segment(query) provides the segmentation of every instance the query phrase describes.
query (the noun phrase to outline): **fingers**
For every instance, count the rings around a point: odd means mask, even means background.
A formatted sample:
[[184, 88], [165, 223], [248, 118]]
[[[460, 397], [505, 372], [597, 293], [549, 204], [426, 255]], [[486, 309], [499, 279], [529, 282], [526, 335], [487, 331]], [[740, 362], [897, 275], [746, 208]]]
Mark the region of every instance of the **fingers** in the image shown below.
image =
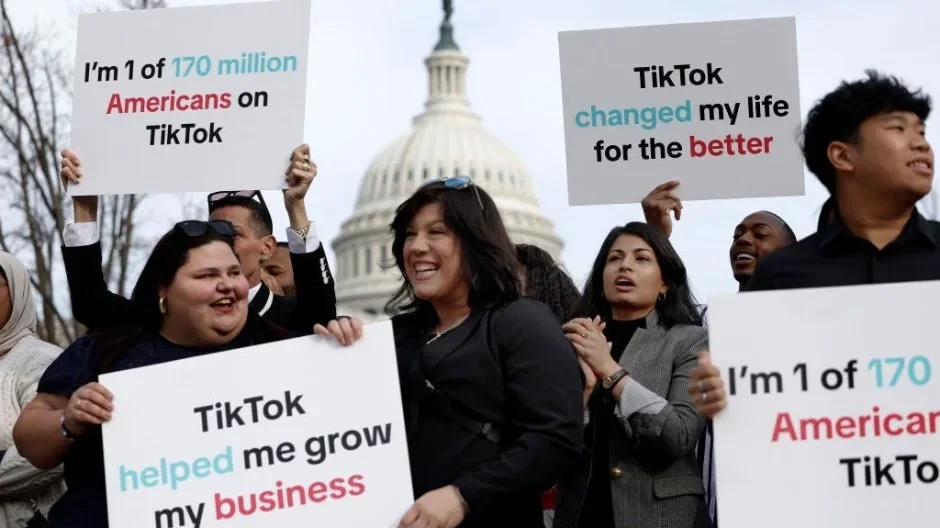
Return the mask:
[[584, 319], [574, 319], [562, 326], [566, 333], [573, 333], [585, 336], [594, 329], [593, 325], [590, 320]]
[[726, 408], [727, 404], [727, 399], [722, 399], [715, 402], [704, 405], [697, 405], [696, 409], [705, 419], [712, 419], [720, 412]]
[[300, 145], [293, 150], [291, 154], [290, 159], [292, 161], [296, 159], [302, 159], [305, 157], [309, 157], [310, 153], [310, 148], [308, 144], [305, 143]]
[[61, 156], [63, 157], [63, 161], [68, 160], [72, 162], [76, 166], [80, 166], [81, 164], [79, 157], [75, 153], [69, 149], [63, 149], [61, 152]]
[[87, 383], [85, 387], [101, 394], [109, 400], [109, 401], [114, 399], [113, 394], [104, 386], [95, 382]]
[[328, 323], [327, 327], [330, 332], [330, 334], [336, 338], [340, 344], [345, 346], [344, 336], [340, 322], [336, 320], [333, 320]]
[[61, 176], [64, 184], [72, 183], [79, 184], [83, 174], [81, 168], [78, 162], [63, 157], [62, 164]]
[[339, 326], [343, 336], [341, 340], [342, 344], [351, 344], [355, 342], [357, 338], [356, 334], [351, 322], [349, 318], [343, 318], [339, 320]]
[[359, 340], [363, 334], [363, 323], [360, 319], [356, 318], [348, 318], [351, 324], [354, 332], [355, 340]]
[[77, 392], [74, 399], [73, 414], [79, 420], [91, 423], [100, 424], [111, 419], [110, 404], [106, 403], [102, 404], [99, 400], [79, 396]]
[[341, 317], [336, 320], [332, 320], [325, 326], [317, 323], [314, 327], [314, 334], [325, 337], [332, 336], [343, 346], [351, 345], [360, 339], [363, 334], [363, 326], [362, 321], [356, 318], [346, 317]]
[[402, 518], [399, 524], [399, 528], [409, 528], [417, 521], [420, 512], [419, 508], [417, 504], [413, 504], [412, 506], [405, 514]]
[[651, 191], [650, 195], [660, 193], [666, 191], [671, 191], [678, 187], [680, 183], [678, 180], [671, 180], [673, 181], [668, 181], [658, 186]]

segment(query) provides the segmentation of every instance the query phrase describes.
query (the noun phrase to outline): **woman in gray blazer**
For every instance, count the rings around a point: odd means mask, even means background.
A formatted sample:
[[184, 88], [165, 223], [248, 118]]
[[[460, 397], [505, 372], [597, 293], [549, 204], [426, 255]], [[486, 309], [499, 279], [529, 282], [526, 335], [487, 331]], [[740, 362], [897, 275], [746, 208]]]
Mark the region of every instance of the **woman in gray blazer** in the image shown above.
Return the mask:
[[582, 299], [575, 310], [576, 317], [565, 325], [566, 334], [578, 353], [587, 382], [596, 386], [586, 405], [585, 455], [580, 470], [561, 486], [561, 497], [556, 513], [554, 528], [693, 528], [709, 526], [702, 481], [695, 456], [695, 447], [704, 424], [687, 392], [689, 374], [697, 363], [697, 353], [707, 347], [707, 334], [689, 286], [685, 266], [661, 231], [643, 223], [635, 222], [611, 230], [598, 253]]

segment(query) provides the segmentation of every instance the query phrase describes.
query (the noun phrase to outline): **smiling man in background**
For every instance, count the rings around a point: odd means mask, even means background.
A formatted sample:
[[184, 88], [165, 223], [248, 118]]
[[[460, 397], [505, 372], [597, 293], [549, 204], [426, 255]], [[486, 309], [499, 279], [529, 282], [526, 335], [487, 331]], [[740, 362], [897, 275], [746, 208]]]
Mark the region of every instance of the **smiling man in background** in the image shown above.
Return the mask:
[[797, 238], [791, 227], [779, 216], [768, 211], [759, 211], [746, 216], [734, 230], [733, 240], [730, 250], [730, 256], [733, 275], [739, 286], [739, 291], [744, 291], [756, 267], [758, 260], [779, 249], [788, 246], [797, 242]]

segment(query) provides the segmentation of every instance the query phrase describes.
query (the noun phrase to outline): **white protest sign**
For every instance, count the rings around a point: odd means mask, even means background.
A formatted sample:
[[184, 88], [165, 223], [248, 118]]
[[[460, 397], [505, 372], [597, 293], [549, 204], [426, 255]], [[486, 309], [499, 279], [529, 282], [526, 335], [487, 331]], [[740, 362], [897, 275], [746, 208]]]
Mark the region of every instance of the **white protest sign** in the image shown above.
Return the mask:
[[569, 205], [588, 205], [638, 202], [659, 184], [676, 179], [682, 182], [677, 192], [683, 200], [803, 195], [804, 191], [803, 161], [797, 142], [801, 119], [799, 93], [795, 19], [781, 18], [560, 32], [559, 41]]
[[324, 526], [393, 527], [414, 502], [391, 321], [366, 325], [361, 341], [347, 348], [311, 336], [108, 374], [99, 379], [116, 396], [113, 420], [102, 427], [109, 522], [113, 528]]
[[72, 118], [71, 147], [82, 160], [84, 179], [81, 184], [68, 186], [71, 195], [212, 191], [244, 189], [282, 189], [291, 151], [303, 142], [311, 0], [290, 0], [227, 5], [84, 14], [79, 17]]
[[933, 520], [928, 506], [940, 495], [940, 381], [932, 376], [940, 373], [940, 338], [934, 301], [940, 297], [940, 281], [897, 284], [747, 293], [712, 299], [709, 306], [710, 344], [713, 360], [721, 369], [729, 395], [728, 407], [715, 418], [715, 453], [718, 514], [722, 528], [828, 528], [838, 526], [881, 528], [888, 526], [928, 526]]

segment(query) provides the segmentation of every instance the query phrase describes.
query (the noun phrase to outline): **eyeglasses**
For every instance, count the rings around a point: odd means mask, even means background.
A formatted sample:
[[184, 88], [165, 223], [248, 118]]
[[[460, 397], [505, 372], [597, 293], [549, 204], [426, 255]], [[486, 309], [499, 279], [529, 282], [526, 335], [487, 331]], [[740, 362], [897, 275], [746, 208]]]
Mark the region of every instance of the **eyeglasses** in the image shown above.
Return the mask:
[[174, 229], [190, 237], [198, 237], [205, 236], [210, 230], [220, 236], [227, 238], [232, 238], [235, 234], [234, 226], [231, 222], [222, 220], [203, 221], [197, 220], [190, 220], [177, 223]]
[[461, 190], [472, 186], [481, 210], [485, 210], [477, 187], [470, 177], [465, 175], [463, 176], [457, 176], [446, 178], [440, 178], [427, 181], [418, 188], [421, 189], [430, 185], [439, 183], [443, 183], [446, 188], [452, 190]]

